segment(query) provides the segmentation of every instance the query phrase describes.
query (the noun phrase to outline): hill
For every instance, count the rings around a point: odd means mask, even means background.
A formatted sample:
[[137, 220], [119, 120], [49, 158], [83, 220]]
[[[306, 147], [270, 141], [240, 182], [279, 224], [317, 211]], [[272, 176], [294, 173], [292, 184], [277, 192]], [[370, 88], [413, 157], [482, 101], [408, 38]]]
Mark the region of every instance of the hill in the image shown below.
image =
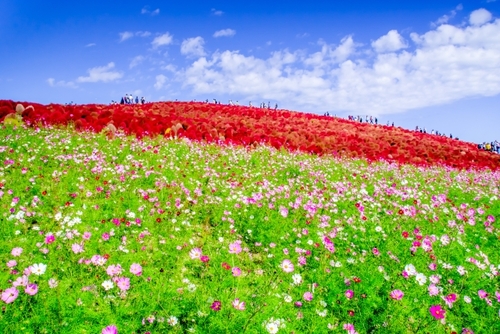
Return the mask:
[[[22, 102], [25, 106], [30, 104], [35, 108], [28, 108], [22, 112], [23, 121], [33, 127], [39, 124], [62, 125], [71, 125], [80, 131], [90, 130], [99, 132], [104, 130], [112, 133], [117, 129], [139, 137], [160, 135], [184, 137], [196, 140], [213, 142], [218, 141], [240, 145], [253, 145], [265, 143], [274, 147], [307, 152], [345, 157], [364, 158], [370, 161], [382, 160], [426, 166], [436, 164], [459, 168], [488, 168], [494, 170], [500, 169], [500, 156], [478, 149], [474, 144], [439, 136], [411, 131], [397, 127], [360, 123], [338, 118], [290, 111], [197, 102], [163, 102], [129, 105], [100, 105], [96, 104], [78, 105], [42, 104]], [[13, 112], [18, 102], [2, 100], [0, 104], [0, 122], [8, 114]]]

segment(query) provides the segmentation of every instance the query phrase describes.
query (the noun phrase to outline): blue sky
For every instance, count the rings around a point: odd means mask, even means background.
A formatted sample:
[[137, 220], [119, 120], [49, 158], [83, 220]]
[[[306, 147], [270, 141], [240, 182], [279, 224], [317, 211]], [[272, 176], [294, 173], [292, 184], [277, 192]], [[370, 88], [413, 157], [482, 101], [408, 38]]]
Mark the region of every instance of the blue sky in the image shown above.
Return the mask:
[[189, 1], [53, 1], [3, 0], [0, 7], [0, 99], [46, 103], [108, 103], [126, 94], [144, 96], [148, 101], [171, 100], [233, 100], [246, 105], [269, 101], [287, 109], [342, 116], [353, 115], [375, 115], [384, 123], [390, 121], [407, 128], [424, 127], [428, 130], [435, 129], [471, 142], [500, 140], [500, 18], [500, 0], [454, 1], [316, 1]]

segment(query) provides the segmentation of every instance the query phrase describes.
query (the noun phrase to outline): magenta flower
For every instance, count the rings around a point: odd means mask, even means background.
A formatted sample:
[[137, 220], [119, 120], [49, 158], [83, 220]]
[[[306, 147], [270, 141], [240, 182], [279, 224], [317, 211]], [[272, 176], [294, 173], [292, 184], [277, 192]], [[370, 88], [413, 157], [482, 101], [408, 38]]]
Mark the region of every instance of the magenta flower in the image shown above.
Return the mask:
[[457, 299], [457, 295], [453, 293], [441, 298], [443, 298], [445, 302], [449, 308], [452, 308], [454, 301], [455, 303]]
[[237, 277], [241, 275], [241, 269], [238, 267], [233, 267], [231, 271], [232, 271], [233, 276]]
[[205, 255], [202, 255], [200, 258], [201, 261], [205, 263], [209, 262], [210, 259], [209, 256]]
[[404, 294], [401, 290], [396, 290], [398, 289], [394, 290], [390, 293], [390, 297], [395, 300], [401, 300], [403, 298]]
[[133, 263], [130, 267], [130, 272], [135, 275], [137, 276], [141, 276], [142, 274], [142, 267], [141, 265], [137, 263]]
[[117, 278], [116, 282], [115, 282], [118, 287], [121, 291], [125, 291], [129, 290], [130, 286], [130, 279], [127, 277], [120, 277], [118, 278]]
[[13, 302], [17, 299], [19, 292], [15, 287], [10, 287], [12, 288], [8, 288], [4, 291], [2, 293], [1, 297], [2, 301], [3, 301], [8, 304]]
[[102, 235], [102, 239], [105, 241], [109, 240], [110, 236], [108, 233], [103, 233]]
[[235, 242], [230, 244], [229, 247], [229, 253], [234, 254], [238, 254], [242, 251], [241, 242], [239, 241], [235, 241]]
[[215, 301], [211, 304], [210, 308], [215, 311], [220, 311], [221, 309], [221, 302], [216, 300], [217, 301]]
[[118, 334], [118, 331], [116, 326], [115, 325], [111, 325], [104, 328], [103, 329], [101, 333], [102, 334]]
[[432, 305], [429, 310], [432, 316], [436, 319], [443, 319], [445, 316], [446, 311], [443, 309], [442, 309], [441, 305]]
[[375, 256], [379, 256], [380, 255], [380, 251], [376, 248], [373, 248], [372, 251]]
[[32, 284], [28, 284], [25, 288], [25, 293], [29, 295], [33, 295], [37, 294], [38, 290], [38, 288], [37, 284], [31, 283]]
[[498, 292], [495, 292], [495, 295], [497, 299], [497, 303], [498, 301], [500, 304], [500, 292], [496, 291]]
[[354, 291], [352, 290], [347, 290], [345, 293], [346, 298], [351, 299], [354, 297]]
[[45, 241], [44, 240], [45, 244], [50, 244], [54, 242], [55, 240], [55, 236], [51, 234], [48, 234], [47, 236], [46, 234]]

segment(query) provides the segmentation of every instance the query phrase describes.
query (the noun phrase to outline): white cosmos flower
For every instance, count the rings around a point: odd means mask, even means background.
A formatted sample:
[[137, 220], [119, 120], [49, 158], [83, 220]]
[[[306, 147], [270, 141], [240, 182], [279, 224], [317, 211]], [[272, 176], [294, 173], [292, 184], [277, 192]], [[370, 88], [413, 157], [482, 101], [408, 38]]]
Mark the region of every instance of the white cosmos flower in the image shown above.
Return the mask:
[[103, 288], [107, 291], [113, 288], [114, 287], [114, 283], [112, 281], [108, 280], [107, 280], [102, 283]]
[[40, 264], [35, 264], [31, 266], [31, 273], [36, 275], [39, 276], [45, 273], [47, 267], [48, 266], [42, 263], [38, 263]]
[[417, 282], [421, 285], [424, 285], [427, 281], [427, 277], [423, 274], [421, 273], [417, 273], [415, 278]]

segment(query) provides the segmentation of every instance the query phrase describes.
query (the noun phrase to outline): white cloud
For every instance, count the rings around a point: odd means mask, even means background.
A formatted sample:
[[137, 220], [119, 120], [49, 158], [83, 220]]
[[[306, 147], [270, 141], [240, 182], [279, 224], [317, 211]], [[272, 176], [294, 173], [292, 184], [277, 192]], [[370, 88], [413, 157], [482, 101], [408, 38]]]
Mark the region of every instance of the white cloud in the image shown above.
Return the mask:
[[479, 26], [491, 21], [492, 17], [492, 15], [490, 12], [483, 8], [476, 10], [471, 13], [469, 19], [469, 23], [472, 25]]
[[391, 30], [385, 35], [381, 37], [375, 41], [371, 44], [375, 51], [379, 53], [388, 52], [392, 52], [400, 50], [408, 47], [408, 46], [402, 36], [395, 30]]
[[431, 26], [434, 27], [438, 26], [442, 24], [446, 24], [447, 23], [456, 16], [457, 12], [462, 10], [464, 5], [460, 4], [456, 6], [454, 10], [450, 11], [450, 13], [442, 16], [437, 20], [436, 21], [431, 23]]
[[[280, 50], [265, 58], [244, 55], [237, 51], [216, 52], [206, 57], [199, 58], [186, 68], [177, 72], [176, 79], [182, 81], [185, 88], [191, 89], [194, 94], [205, 96], [212, 94], [231, 95], [240, 100], [278, 100], [281, 106], [293, 109], [321, 112], [325, 110], [377, 115], [387, 114], [452, 102], [469, 97], [500, 95], [500, 19], [487, 23], [484, 19], [467, 26], [455, 26], [444, 24], [423, 34], [412, 33], [413, 48], [400, 49], [403, 45], [399, 38], [387, 39], [393, 43], [380, 43], [379, 50], [395, 50], [389, 53], [370, 54], [371, 45], [365, 46], [356, 43], [351, 36], [344, 37], [337, 46], [321, 41], [319, 51], [315, 52]], [[399, 36], [395, 30], [393, 37]]]
[[126, 41], [127, 40], [133, 37], [134, 35], [134, 33], [127, 31], [119, 33], [120, 38], [120, 42]]
[[127, 40], [135, 36], [143, 37], [147, 37], [151, 35], [152, 34], [148, 31], [140, 31], [134, 32], [127, 31], [119, 33], [120, 38], [120, 42], [126, 41]]
[[129, 68], [131, 69], [137, 66], [144, 61], [145, 57], [140, 55], [135, 57], [130, 61]]
[[142, 37], [148, 37], [152, 34], [148, 31], [138, 31], [134, 34], [137, 36]]
[[86, 71], [89, 75], [85, 77], [81, 76], [77, 78], [77, 82], [100, 82], [98, 81], [107, 82], [114, 81], [123, 77], [123, 73], [111, 70], [116, 66], [112, 61], [105, 66], [95, 67]]
[[227, 37], [234, 36], [236, 33], [236, 31], [228, 28], [229, 29], [224, 29], [216, 31], [213, 35], [213, 37], [217, 38], [220, 37]]
[[220, 10], [217, 10], [213, 8], [212, 7], [211, 11], [213, 15], [220, 16], [224, 14], [224, 12]]
[[190, 56], [201, 57], [205, 55], [205, 52], [203, 47], [204, 43], [204, 39], [202, 37], [198, 36], [198, 37], [189, 38], [183, 41], [181, 45], [181, 54]]
[[141, 9], [141, 14], [150, 14], [152, 16], [158, 15], [160, 13], [160, 9], [158, 8], [154, 10], [153, 11], [149, 10], [149, 6], [147, 6]]
[[160, 90], [165, 84], [167, 80], [167, 77], [165, 75], [161, 74], [159, 75], [157, 75], [155, 79], [156, 79], [156, 84], [155, 82], [154, 87], [156, 90]]
[[57, 81], [53, 78], [49, 78], [45, 81], [52, 87], [61, 87], [74, 88], [78, 88], [78, 87], [75, 83], [71, 81], [67, 82], [63, 80]]
[[173, 36], [168, 32], [166, 32], [166, 33], [159, 36], [155, 37], [152, 43], [153, 48], [157, 48], [160, 46], [167, 45], [171, 44], [173, 40]]
[[96, 43], [90, 43], [86, 45], [84, 46], [86, 47], [91, 47], [96, 46]]

